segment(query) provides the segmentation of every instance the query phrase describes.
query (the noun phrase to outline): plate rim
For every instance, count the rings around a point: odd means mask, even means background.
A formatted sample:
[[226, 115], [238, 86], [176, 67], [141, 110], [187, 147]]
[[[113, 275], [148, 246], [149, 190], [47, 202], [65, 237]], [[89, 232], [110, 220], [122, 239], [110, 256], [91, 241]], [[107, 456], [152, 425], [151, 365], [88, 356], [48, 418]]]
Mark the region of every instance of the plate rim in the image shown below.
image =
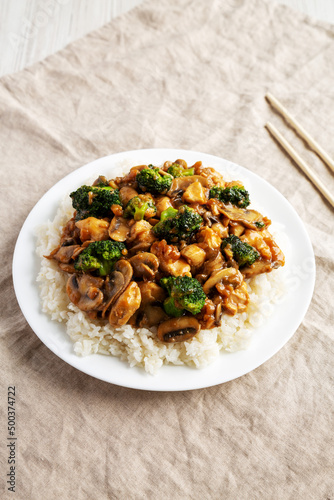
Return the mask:
[[[103, 381], [122, 387], [159, 392], [175, 392], [193, 390], [216, 386], [238, 378], [254, 370], [269, 360], [289, 341], [296, 332], [303, 320], [309, 308], [314, 292], [316, 273], [315, 257], [310, 237], [300, 217], [295, 209], [285, 197], [271, 184], [264, 178], [245, 167], [218, 156], [193, 150], [188, 150], [176, 148], [145, 148], [115, 153], [98, 158], [81, 166], [64, 176], [45, 192], [30, 211], [23, 223], [16, 241], [13, 255], [12, 268], [13, 285], [19, 306], [27, 322], [42, 343], [58, 357], [71, 366], [86, 374]], [[270, 355], [266, 357], [249, 369], [240, 372], [237, 376], [207, 384], [205, 381], [194, 386], [185, 385], [171, 388], [159, 388], [153, 383], [156, 377], [148, 374], [144, 384], [139, 383], [135, 385], [129, 382], [110, 380], [110, 377], [102, 377], [93, 373], [84, 366], [80, 366], [80, 362], [72, 363], [63, 355], [45, 343], [43, 339], [37, 331], [35, 323], [27, 313], [25, 304], [20, 289], [17, 264], [21, 241], [25, 235], [25, 231], [38, 209], [50, 195], [50, 192], [56, 192], [58, 187], [72, 177], [94, 165], [106, 160], [111, 160], [110, 170], [116, 167], [115, 163], [123, 157], [140, 153], [144, 154], [175, 155], [176, 151], [179, 158], [181, 154], [201, 156], [202, 162], [204, 156], [208, 161], [212, 160], [224, 163], [241, 170], [241, 174], [245, 173], [266, 184], [275, 192], [276, 196], [292, 211], [299, 222], [300, 227], [311, 251], [309, 258], [312, 258], [312, 270], [307, 297], [303, 304], [303, 311], [295, 322], [290, 334], [282, 339], [282, 342], [277, 344]], [[98, 357], [120, 361], [117, 357], [94, 354], [87, 358]], [[183, 364], [182, 369], [198, 370]], [[175, 365], [164, 365], [164, 368], [176, 369]], [[143, 368], [133, 367], [129, 369], [137, 372]], [[55, 322], [46, 313], [42, 313], [51, 322]], [[64, 330], [64, 335], [73, 343]], [[33, 285], [39, 289], [36, 280]], [[76, 357], [78, 361], [86, 358]], [[257, 333], [255, 328], [253, 334]], [[35, 253], [32, 258], [36, 258]], [[203, 372], [203, 368], [198, 372]]]

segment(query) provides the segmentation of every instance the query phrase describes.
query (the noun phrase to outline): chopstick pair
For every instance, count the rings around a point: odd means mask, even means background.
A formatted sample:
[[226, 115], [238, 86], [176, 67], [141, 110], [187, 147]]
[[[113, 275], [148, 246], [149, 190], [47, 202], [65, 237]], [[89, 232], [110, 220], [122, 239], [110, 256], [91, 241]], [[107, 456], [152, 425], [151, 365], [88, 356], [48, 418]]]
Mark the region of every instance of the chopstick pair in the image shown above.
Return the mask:
[[[333, 207], [334, 207], [334, 196], [326, 187], [320, 179], [286, 139], [282, 135], [272, 123], [267, 122], [265, 126], [271, 134], [314, 184]], [[331, 169], [334, 173], [334, 161], [326, 152], [310, 135], [297, 121], [279, 101], [271, 94], [267, 93], [265, 97], [276, 111], [285, 118], [285, 119], [297, 132], [305, 141], [320, 157]]]

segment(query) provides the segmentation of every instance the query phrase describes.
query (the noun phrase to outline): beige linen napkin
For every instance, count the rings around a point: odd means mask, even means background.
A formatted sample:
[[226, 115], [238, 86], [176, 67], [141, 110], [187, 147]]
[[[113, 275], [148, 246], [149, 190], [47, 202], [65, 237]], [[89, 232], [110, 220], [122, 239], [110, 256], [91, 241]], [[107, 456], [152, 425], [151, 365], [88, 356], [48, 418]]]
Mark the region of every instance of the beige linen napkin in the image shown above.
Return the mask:
[[[263, 96], [269, 89], [295, 114], [315, 138], [334, 156], [334, 111], [334, 28], [311, 20], [288, 9], [260, 0], [165, 0], [158, 2], [152, 0], [28, 69], [0, 79], [1, 243], [1, 433], [1, 498], [10, 498], [6, 483], [8, 449], [6, 445], [7, 386], [16, 385], [18, 449], [16, 499], [278, 499], [334, 499], [333, 460], [334, 456], [333, 429], [333, 210], [271, 138], [263, 126], [270, 117], [333, 189], [334, 177], [270, 109]], [[273, 183], [298, 211], [312, 239], [317, 261], [317, 279], [313, 302], [298, 332], [280, 352], [254, 372], [224, 385], [185, 393], [151, 393], [125, 389], [96, 380], [65, 364], [46, 348], [28, 326], [16, 302], [11, 280], [12, 251], [23, 221], [43, 193], [66, 174], [96, 158], [116, 152], [151, 147], [177, 147], [211, 153], [239, 163]]]

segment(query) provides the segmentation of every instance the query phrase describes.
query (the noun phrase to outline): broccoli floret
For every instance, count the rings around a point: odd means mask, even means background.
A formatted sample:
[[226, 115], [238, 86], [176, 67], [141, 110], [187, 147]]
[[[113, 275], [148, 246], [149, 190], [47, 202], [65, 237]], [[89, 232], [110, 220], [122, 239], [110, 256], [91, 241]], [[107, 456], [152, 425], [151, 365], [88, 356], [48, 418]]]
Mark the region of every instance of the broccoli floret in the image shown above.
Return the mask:
[[203, 221], [202, 217], [193, 209], [183, 204], [178, 211], [170, 208], [162, 212], [160, 222], [153, 227], [154, 234], [160, 239], [164, 239], [168, 242], [179, 240], [185, 240], [190, 238], [200, 227]]
[[160, 221], [163, 221], [168, 218], [171, 217], [175, 216], [178, 212], [178, 210], [173, 208], [174, 207], [170, 207], [162, 212], [161, 211]]
[[[259, 252], [254, 248], [246, 242], [242, 242], [236, 235], [231, 235], [228, 237], [223, 239], [222, 245], [222, 249], [230, 250], [233, 254], [233, 258], [238, 264], [240, 268], [244, 266], [249, 266], [253, 264], [260, 256]], [[230, 248], [226, 248], [229, 244]]]
[[148, 168], [143, 169], [137, 174], [136, 179], [141, 190], [144, 191], [148, 191], [153, 194], [161, 194], [165, 193], [170, 189], [173, 178], [170, 174], [162, 175], [159, 172], [160, 169], [149, 164]]
[[121, 202], [118, 189], [114, 189], [109, 186], [105, 186], [101, 187], [97, 186], [91, 186], [83, 185], [75, 191], [70, 194], [73, 208], [77, 210], [77, 214], [76, 219], [78, 220], [86, 218], [91, 216], [101, 218], [111, 215], [111, 206], [116, 204], [121, 206]]
[[174, 178], [178, 177], [194, 175], [194, 168], [185, 168], [181, 165], [177, 163], [174, 163], [168, 168], [167, 172], [173, 176]]
[[213, 186], [210, 190], [209, 198], [216, 198], [224, 203], [231, 203], [241, 208], [246, 208], [250, 203], [249, 194], [247, 190], [243, 187], [237, 186], [233, 186], [229, 188], [222, 188], [217, 186]]
[[96, 271], [101, 276], [105, 276], [111, 272], [115, 263], [122, 257], [122, 252], [125, 248], [125, 243], [107, 240], [105, 241], [98, 241], [90, 243], [81, 253], [75, 262], [74, 266], [77, 271], [89, 272]]
[[174, 277], [170, 276], [160, 280], [160, 284], [167, 292], [170, 296], [163, 303], [165, 311], [168, 315], [176, 317], [181, 316], [183, 312], [188, 311], [194, 315], [200, 312], [204, 305], [206, 298], [206, 296], [198, 280], [187, 276]]
[[129, 200], [124, 211], [124, 218], [132, 218], [137, 221], [146, 218], [150, 218], [155, 216], [157, 210], [155, 206], [153, 200], [150, 195], [140, 195], [136, 196]]
[[260, 229], [264, 228], [265, 227], [265, 223], [261, 221], [257, 221], [256, 223], [255, 221], [255, 226]]

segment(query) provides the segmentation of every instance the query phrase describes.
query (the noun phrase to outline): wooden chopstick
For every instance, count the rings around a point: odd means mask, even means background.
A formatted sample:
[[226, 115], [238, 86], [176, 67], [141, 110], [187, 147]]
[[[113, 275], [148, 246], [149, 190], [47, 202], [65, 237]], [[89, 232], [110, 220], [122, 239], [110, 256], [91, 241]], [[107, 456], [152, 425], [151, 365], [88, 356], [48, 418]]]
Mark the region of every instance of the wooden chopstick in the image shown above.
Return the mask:
[[334, 161], [328, 154], [310, 135], [303, 127], [289, 112], [272, 94], [268, 92], [265, 97], [269, 102], [273, 108], [277, 110], [279, 114], [283, 116], [286, 120], [298, 133], [306, 142], [320, 157], [331, 169], [334, 173]]
[[283, 148], [297, 164], [303, 171], [318, 189], [334, 208], [334, 196], [330, 192], [325, 186], [317, 175], [313, 171], [309, 166], [300, 156], [297, 152], [291, 145], [282, 135], [277, 129], [276, 127], [269, 122], [267, 122], [265, 126], [272, 135]]

